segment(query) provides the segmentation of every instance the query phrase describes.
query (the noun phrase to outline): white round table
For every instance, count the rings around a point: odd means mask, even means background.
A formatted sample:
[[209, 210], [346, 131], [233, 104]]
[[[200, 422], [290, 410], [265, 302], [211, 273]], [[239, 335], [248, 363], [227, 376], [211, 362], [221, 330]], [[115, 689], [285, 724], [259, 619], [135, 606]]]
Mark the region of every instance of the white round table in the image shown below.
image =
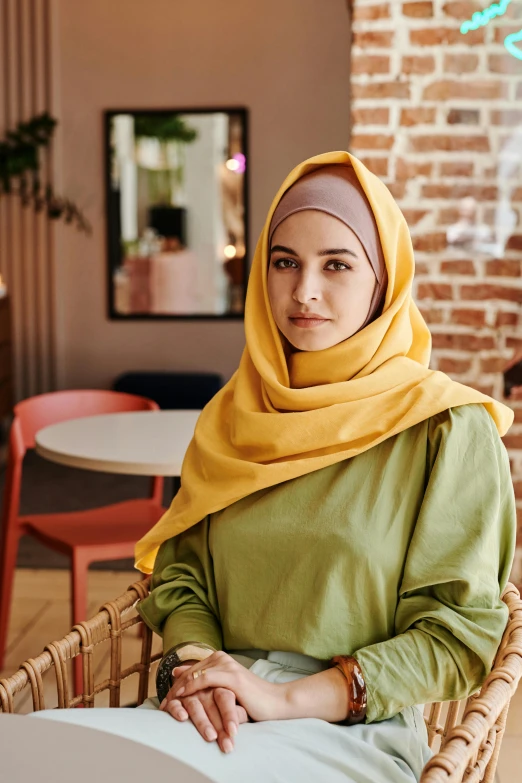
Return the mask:
[[55, 721], [37, 720], [27, 716], [13, 715], [0, 715], [0, 779], [6, 783], [32, 783], [36, 781], [51, 781], [55, 783], [115, 783], [120, 780], [129, 783], [142, 783], [149, 780], [162, 780], [174, 783], [210, 783], [210, 779], [197, 770], [170, 756], [152, 748], [119, 736], [94, 729]]
[[127, 412], [101, 415], [69, 420], [43, 428], [35, 435], [36, 450], [39, 455], [53, 462], [72, 467], [97, 471], [122, 474], [154, 476], [180, 476], [183, 459], [194, 432], [195, 425], [201, 410], [163, 410], [157, 411]]

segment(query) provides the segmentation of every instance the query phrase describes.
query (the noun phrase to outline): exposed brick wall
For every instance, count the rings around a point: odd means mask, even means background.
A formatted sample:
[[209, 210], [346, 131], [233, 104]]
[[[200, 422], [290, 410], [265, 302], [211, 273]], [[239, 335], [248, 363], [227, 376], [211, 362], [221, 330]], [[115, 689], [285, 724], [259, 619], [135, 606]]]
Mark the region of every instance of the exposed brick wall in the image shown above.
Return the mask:
[[[463, 36], [459, 29], [463, 21], [488, 5], [487, 0], [421, 0], [417, 2], [396, 0], [353, 0], [352, 91], [352, 121], [351, 150], [387, 183], [407, 217], [416, 251], [417, 266], [415, 297], [433, 333], [433, 365], [459, 380], [502, 399], [502, 367], [522, 345], [522, 160], [514, 171], [512, 201], [518, 220], [501, 258], [451, 249], [446, 242], [446, 229], [457, 220], [459, 200], [469, 195], [477, 199], [479, 222], [492, 226], [501, 185], [498, 174], [499, 153], [506, 139], [522, 124], [522, 62], [507, 53], [503, 45], [506, 34], [522, 29], [522, 0], [512, 0], [505, 16]], [[513, 403], [517, 421], [506, 438], [520, 510], [519, 542], [522, 547], [522, 403]]]

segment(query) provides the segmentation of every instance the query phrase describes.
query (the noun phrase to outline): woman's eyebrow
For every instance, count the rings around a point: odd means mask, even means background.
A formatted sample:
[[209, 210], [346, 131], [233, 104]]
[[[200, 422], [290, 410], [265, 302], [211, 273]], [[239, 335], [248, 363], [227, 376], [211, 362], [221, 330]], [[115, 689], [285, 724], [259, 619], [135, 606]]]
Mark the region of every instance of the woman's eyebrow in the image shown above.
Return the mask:
[[[322, 257], [323, 256], [338, 255], [347, 254], [357, 258], [357, 254], [353, 251], [345, 248], [332, 248], [319, 251], [318, 255]], [[298, 256], [298, 254], [290, 248], [280, 245], [274, 245], [270, 251], [271, 253], [276, 252], [282, 252], [287, 253], [291, 255]]]
[[284, 252], [292, 255], [297, 256], [298, 254], [290, 248], [280, 245], [273, 245], [270, 251], [271, 253], [276, 252]]
[[343, 248], [335, 248], [331, 249], [321, 250], [318, 254], [320, 256], [338, 255], [347, 254], [357, 258], [357, 254], [353, 251], [349, 249]]

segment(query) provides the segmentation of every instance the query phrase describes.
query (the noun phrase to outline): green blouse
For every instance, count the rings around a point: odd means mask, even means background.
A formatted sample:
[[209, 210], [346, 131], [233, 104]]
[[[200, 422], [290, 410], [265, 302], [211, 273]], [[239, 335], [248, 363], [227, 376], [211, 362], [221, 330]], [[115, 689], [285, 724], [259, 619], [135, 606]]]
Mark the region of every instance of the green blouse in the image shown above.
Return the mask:
[[163, 544], [155, 562], [151, 595], [139, 605], [140, 614], [152, 629], [163, 636], [165, 651], [184, 641], [199, 641], [220, 649], [237, 651], [252, 649], [294, 651], [325, 660], [337, 654], [355, 655], [363, 671], [368, 693], [367, 722], [382, 720], [413, 704], [462, 698], [480, 686], [490, 669], [507, 620], [507, 610], [500, 597], [509, 575], [515, 546], [516, 514], [508, 457], [491, 418], [481, 405], [467, 405], [442, 412], [353, 458], [253, 494], [216, 513]]

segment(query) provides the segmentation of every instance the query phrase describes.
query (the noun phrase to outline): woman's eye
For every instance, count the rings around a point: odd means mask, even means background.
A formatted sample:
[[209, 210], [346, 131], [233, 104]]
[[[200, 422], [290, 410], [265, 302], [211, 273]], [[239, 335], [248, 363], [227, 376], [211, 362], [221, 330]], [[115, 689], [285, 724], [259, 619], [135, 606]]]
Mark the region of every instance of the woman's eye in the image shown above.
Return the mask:
[[343, 262], [337, 261], [332, 261], [328, 263], [328, 265], [324, 268], [328, 269], [332, 269], [334, 271], [340, 271], [347, 270], [351, 268], [350, 266]]
[[279, 269], [283, 269], [294, 268], [297, 266], [296, 262], [291, 259], [286, 258], [282, 258], [274, 261], [274, 266]]

